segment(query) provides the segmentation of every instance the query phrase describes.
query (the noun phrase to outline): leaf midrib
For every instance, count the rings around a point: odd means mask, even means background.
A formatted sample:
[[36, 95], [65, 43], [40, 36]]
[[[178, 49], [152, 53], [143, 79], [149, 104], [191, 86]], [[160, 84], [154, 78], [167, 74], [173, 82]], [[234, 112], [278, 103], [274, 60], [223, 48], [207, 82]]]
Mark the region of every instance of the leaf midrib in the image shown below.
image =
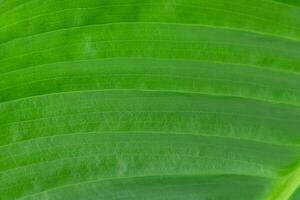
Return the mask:
[[266, 200], [289, 200], [300, 185], [300, 165], [298, 165], [297, 168], [290, 173], [286, 176], [281, 179], [278, 184]]

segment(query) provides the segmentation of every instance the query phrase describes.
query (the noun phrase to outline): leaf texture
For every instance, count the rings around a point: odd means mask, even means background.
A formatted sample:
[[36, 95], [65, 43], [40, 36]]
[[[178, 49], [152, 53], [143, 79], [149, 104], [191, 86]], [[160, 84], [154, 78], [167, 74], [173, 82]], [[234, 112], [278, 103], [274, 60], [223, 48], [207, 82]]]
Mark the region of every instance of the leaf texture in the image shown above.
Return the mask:
[[0, 200], [96, 200], [247, 200], [300, 200], [300, 3], [296, 0], [111, 0], [0, 0]]

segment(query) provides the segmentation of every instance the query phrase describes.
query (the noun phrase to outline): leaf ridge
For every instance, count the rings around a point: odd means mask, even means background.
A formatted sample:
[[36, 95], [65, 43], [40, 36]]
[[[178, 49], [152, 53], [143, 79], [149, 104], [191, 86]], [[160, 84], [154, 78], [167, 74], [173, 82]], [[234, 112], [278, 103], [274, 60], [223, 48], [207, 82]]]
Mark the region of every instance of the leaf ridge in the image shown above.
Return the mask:
[[296, 169], [282, 179], [280, 181], [277, 187], [275, 187], [275, 189], [270, 195], [267, 199], [268, 200], [289, 200], [290, 198], [300, 185], [300, 167], [299, 165]]

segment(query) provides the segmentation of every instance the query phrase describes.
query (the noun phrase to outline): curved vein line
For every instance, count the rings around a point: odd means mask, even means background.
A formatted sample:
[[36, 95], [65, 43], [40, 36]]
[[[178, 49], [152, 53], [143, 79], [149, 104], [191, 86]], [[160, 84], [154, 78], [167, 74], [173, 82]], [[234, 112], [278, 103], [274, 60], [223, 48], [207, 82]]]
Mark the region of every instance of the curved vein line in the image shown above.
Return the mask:
[[[253, 15], [247, 14], [242, 12], [230, 10], [228, 9], [223, 9], [205, 6], [191, 5], [175, 3], [132, 3], [130, 4], [115, 4], [105, 5], [90, 7], [82, 7], [68, 8], [57, 11], [51, 12], [45, 13], [47, 14], [38, 15], [33, 17], [27, 18], [24, 20], [18, 21], [14, 23], [13, 24], [13, 25], [24, 21], [29, 21], [34, 18], [42, 17], [56, 13], [63, 12], [67, 10], [94, 9], [103, 8], [107, 8], [129, 6], [141, 5], [141, 6], [145, 5], [147, 6], [151, 5], [158, 6], [163, 6], [168, 5], [182, 7], [194, 8], [198, 8], [199, 10], [204, 9], [208, 10], [219, 11], [232, 14], [234, 15], [238, 15], [254, 19], [265, 22], [272, 22], [272, 24], [275, 24], [283, 26], [283, 27], [293, 29], [300, 30], [300, 28], [279, 23], [273, 20], [267, 19], [269, 18], [264, 18]], [[0, 28], [0, 30], [6, 28], [5, 26]]]
[[[274, 86], [265, 85], [257, 83], [246, 81], [237, 80], [233, 80], [222, 78], [210, 78], [200, 77], [180, 75], [169, 75], [145, 73], [113, 73], [115, 74], [97, 75], [92, 74], [90, 75], [83, 75], [71, 76], [59, 75], [54, 77], [35, 80], [24, 83], [12, 85], [8, 87], [2, 88], [0, 86], [0, 93], [6, 90], [14, 89], [17, 87], [21, 87], [30, 85], [43, 82], [57, 80], [63, 79], [82, 78], [102, 78], [113, 77], [142, 76], [150, 77], [169, 78], [179, 79], [200, 80], [206, 80], [221, 81], [235, 83], [239, 83], [249, 85], [256, 86], [264, 88], [277, 89], [293, 92], [299, 93], [300, 89], [290, 88], [286, 88]], [[109, 89], [111, 88], [106, 88]], [[74, 90], [69, 90], [72, 91]], [[197, 91], [192, 91], [195, 92]]]
[[28, 99], [37, 98], [41, 98], [49, 96], [54, 96], [58, 95], [71, 94], [85, 93], [100, 92], [108, 92], [106, 91], [113, 92], [118, 91], [123, 92], [127, 91], [136, 92], [143, 92], [147, 93], [147, 92], [151, 93], [160, 92], [174, 93], [174, 94], [178, 93], [183, 94], [195, 94], [200, 96], [205, 95], [205, 96], [224, 97], [232, 97], [237, 99], [246, 100], [251, 100], [255, 102], [264, 102], [270, 104], [282, 105], [285, 106], [297, 108], [300, 106], [296, 105], [289, 105], [289, 104], [273, 102], [265, 100], [258, 100], [249, 98], [239, 97], [224, 95], [219, 95], [209, 94], [197, 92], [180, 90], [161, 90], [141, 89], [104, 89], [96, 90], [98, 89], [94, 90], [79, 90], [63, 92], [58, 92], [46, 94], [31, 96], [26, 97], [7, 101], [0, 103], [0, 107], [10, 103], [15, 102], [23, 101]]
[[[248, 175], [227, 174], [226, 175], [217, 173], [216, 173], [212, 174], [204, 174], [206, 175], [200, 174], [186, 174], [182, 175], [174, 174], [163, 174], [157, 175], [137, 176], [124, 177], [112, 178], [99, 178], [101, 179], [83, 181], [78, 183], [68, 184], [58, 187], [56, 187], [32, 194], [27, 195], [22, 197], [20, 197], [17, 199], [15, 200], [22, 200], [26, 198], [34, 196], [47, 192], [49, 192], [65, 188], [70, 187], [87, 184], [100, 182], [113, 181], [118, 180], [129, 179], [133, 178], [134, 179], [151, 178], [168, 177], [189, 177], [194, 176], [192, 177], [208, 176], [230, 176], [228, 175], [237, 176], [241, 176], [245, 177], [247, 176], [252, 177], [256, 177], [260, 178], [260, 176]], [[247, 182], [247, 184], [252, 185], [253, 183], [251, 183]], [[274, 179], [272, 178], [266, 178], [269, 179]], [[254, 183], [254, 184], [258, 184], [256, 183]]]
[[74, 63], [87, 62], [100, 61], [104, 61], [125, 60], [141, 60], [146, 59], [144, 60], [167, 61], [184, 61], [202, 63], [206, 64], [204, 63], [223, 65], [232, 65], [238, 67], [257, 68], [255, 69], [262, 70], [266, 70], [270, 71], [283, 73], [291, 75], [300, 75], [300, 72], [283, 70], [282, 68], [274, 68], [266, 67], [258, 65], [254, 65], [242, 63], [224, 62], [217, 61], [215, 60], [195, 59], [174, 58], [165, 58], [145, 57], [120, 57], [117, 56], [113, 57], [104, 57], [100, 58], [84, 59], [78, 59], [48, 63], [40, 64], [36, 65], [32, 65], [28, 67], [20, 68], [9, 71], [8, 72], [0, 73], [0, 76], [2, 76], [20, 71], [25, 70], [27, 70], [37, 68], [44, 66], [49, 66], [57, 64]]
[[290, 38], [285, 36], [272, 34], [250, 30], [239, 28], [223, 26], [218, 26], [206, 24], [179, 23], [173, 22], [172, 23], [166, 22], [111, 22], [113, 23], [108, 23], [88, 24], [83, 24], [85, 25], [67, 27], [51, 30], [44, 32], [33, 34], [26, 36], [20, 37], [15, 39], [0, 43], [0, 47], [5, 44], [20, 40], [26, 39], [38, 36], [55, 32], [65, 31], [68, 30], [77, 29], [96, 26], [116, 25], [121, 24], [119, 25], [134, 24], [144, 24], [157, 25], [155, 24], [162, 25], [186, 26], [199, 27], [205, 27], [217, 29], [223, 29], [233, 31], [249, 33], [257, 35], [261, 35], [267, 37], [272, 37], [281, 40], [287, 40], [287, 41], [299, 43], [300, 41], [299, 39]]
[[140, 110], [134, 111], [120, 110], [118, 111], [100, 111], [84, 112], [67, 114], [52, 116], [51, 116], [36, 118], [28, 120], [23, 120], [6, 123], [0, 124], [0, 126], [8, 126], [14, 124], [19, 124], [24, 123], [41, 121], [51, 119], [66, 117], [71, 116], [77, 116], [89, 114], [106, 114], [127, 113], [193, 113], [197, 114], [201, 113], [210, 114], [234, 116], [250, 118], [257, 119], [271, 120], [280, 121], [286, 121], [290, 122], [294, 121], [297, 122], [300, 120], [296, 119], [292, 119], [294, 120], [283, 118], [278, 118], [262, 116], [243, 114], [224, 112], [219, 112], [201, 111], [197, 111], [191, 110], [183, 111], [169, 110], [171, 111], [157, 110]]
[[33, 1], [37, 1], [35, 0], [30, 0], [23, 2], [23, 3], [16, 6], [1, 13], [0, 16], [4, 16], [3, 15], [13, 11], [24, 6], [24, 5], [32, 3]]
[[[111, 75], [105, 74], [107, 75], [98, 75], [66, 76], [56, 76], [52, 78], [41, 79], [25, 83], [26, 84], [16, 84], [5, 88], [1, 88], [0, 92], [1, 91], [14, 88], [15, 87], [26, 85], [39, 82], [46, 80], [54, 80], [64, 78], [70, 78], [77, 77], [75, 78], [84, 77], [101, 77], [118, 76], [122, 76], [122, 75], [126, 76], [133, 75], [133, 76], [138, 75], [142, 75], [162, 77], [168, 77], [173, 78], [171, 77], [180, 78], [186, 78], [198, 80], [202, 80], [203, 79], [227, 81], [239, 83], [244, 83], [246, 84], [258, 86], [271, 88], [278, 89], [283, 89], [285, 90], [299, 92], [299, 90], [294, 88], [286, 88], [271, 86], [267, 86], [246, 81], [242, 81], [225, 79], [221, 78], [213, 79], [206, 78], [193, 76], [163, 75], [152, 73], [154, 74], [146, 73], [115, 73]], [[127, 60], [134, 61], [139, 61], [143, 60], [152, 61], [174, 61], [175, 59], [159, 59], [146, 58], [144, 59], [131, 57], [130, 59], [123, 58], [119, 58], [113, 57], [115, 58], [90, 59], [85, 60], [69, 61], [59, 62], [47, 64], [37, 65], [29, 67], [23, 68], [18, 69], [13, 71], [1, 74], [0, 73], [0, 77], [8, 74], [20, 71], [25, 71], [24, 73], [31, 68], [38, 68], [42, 66], [53, 65], [63, 63], [73, 63], [77, 64], [86, 62], [90, 62], [107, 60], [109, 61], [122, 60], [129, 61]], [[203, 64], [215, 64], [217, 63], [213, 61], [203, 62], [199, 60], [200, 61], [196, 63]], [[253, 68], [257, 68], [257, 70], [269, 70], [266, 68], [259, 68], [255, 66], [253, 66]], [[240, 67], [241, 69], [244, 67], [242, 67], [237, 64], [236, 63], [235, 67]], [[182, 66], [172, 66], [175, 68], [182, 68]], [[64, 67], [69, 69], [69, 66]], [[175, 60], [183, 60], [181, 59], [177, 59]], [[295, 74], [293, 72], [293, 75], [297, 75]], [[28, 75], [32, 75], [31, 73]], [[222, 63], [225, 64], [227, 63]]]
[[281, 1], [271, 0], [266, 0], [264, 1], [272, 2], [272, 3], [286, 6], [291, 7], [295, 9], [295, 8], [299, 10], [300, 10], [300, 7], [296, 5], [287, 3]]
[[53, 77], [49, 78], [45, 78], [31, 81], [29, 81], [23, 84], [23, 83], [19, 84], [11, 85], [8, 87], [2, 88], [1, 87], [0, 92], [5, 90], [12, 89], [23, 86], [31, 85], [37, 83], [62, 79], [77, 78], [102, 78], [109, 77], [136, 76], [159, 77], [179, 79], [184, 78], [182, 79], [201, 80], [206, 80], [223, 81], [235, 83], [240, 83], [250, 85], [263, 87], [276, 89], [280, 89], [290, 91], [299, 92], [299, 90], [297, 89], [289, 88], [285, 88], [272, 86], [268, 86], [247, 81], [233, 80], [221, 78], [209, 78], [190, 76], [169, 75], [155, 74], [154, 72], [153, 74], [147, 73], [113, 73], [115, 74], [97, 75], [92, 75], [94, 74], [88, 75], [66, 76], [64, 75], [60, 76], [60, 75]]
[[[241, 81], [222, 79], [198, 78], [186, 76], [176, 76], [145, 74], [116, 74], [112, 75], [103, 75], [95, 76], [97, 75], [89, 76], [60, 76], [52, 78], [45, 79], [34, 81], [24, 84], [20, 84], [5, 88], [1, 88], [0, 93], [2, 90], [2, 92], [8, 89], [14, 89], [15, 87], [19, 87], [43, 82], [44, 81], [50, 81], [62, 79], [67, 78], [81, 78], [86, 77], [86, 78], [90, 77], [91, 78], [98, 77], [98, 78], [118, 76], [122, 77], [131, 76], [142, 76], [157, 77], [180, 78], [186, 78], [194, 80], [198, 80], [219, 81], [223, 81], [233, 83], [239, 83], [248, 85], [257, 86], [262, 88], [277, 89], [285, 91], [294, 92], [299, 93], [299, 90], [291, 88], [284, 88], [272, 86], [268, 86], [245, 81]], [[300, 108], [300, 104], [296, 103], [288, 102], [281, 100], [276, 100], [272, 98], [262, 97], [251, 97], [246, 95], [242, 95], [234, 94], [234, 92], [230, 93], [232, 94], [221, 92], [209, 92], [192, 90], [175, 90], [175, 89], [171, 91], [175, 91], [190, 92], [197, 93], [207, 95], [218, 95], [234, 97], [243, 98], [253, 100], [261, 101], [270, 103], [283, 104], [295, 106], [299, 106]], [[28, 97], [31, 97], [29, 96], [24, 95], [24, 96], [16, 98], [11, 98], [7, 100], [1, 101], [0, 102], [0, 106], [2, 102], [3, 103]], [[121, 86], [120, 88], [107, 88], [106, 90], [114, 89], [115, 90], [122, 90]], [[62, 92], [70, 92], [77, 91], [79, 90], [67, 90], [63, 91], [59, 91]], [[40, 93], [41, 95], [48, 94], [54, 94], [51, 92], [49, 93]], [[124, 88], [127, 89], [136, 89], [134, 88]], [[83, 89], [79, 91], [85, 91], [84, 89]], [[39, 95], [35, 95], [33, 96], [37, 96]]]
[[102, 89], [100, 90], [79, 90], [63, 92], [58, 92], [46, 94], [31, 96], [26, 97], [7, 101], [0, 103], [0, 108], [6, 104], [14, 102], [24, 101], [25, 100], [35, 98], [43, 98], [43, 97], [60, 95], [71, 94], [85, 93], [102, 92], [108, 92], [106, 91], [113, 92], [118, 91], [123, 92], [127, 91], [136, 92], [151, 92], [149, 93], [161, 92], [174, 93], [174, 94], [178, 93], [185, 94], [195, 94], [200, 96], [205, 95], [205, 96], [224, 97], [232, 97], [237, 99], [246, 100], [252, 100], [255, 102], [264, 102], [270, 104], [282, 105], [285, 106], [297, 108], [300, 106], [296, 105], [291, 105], [283, 103], [279, 103], [265, 100], [258, 100], [250, 98], [240, 97], [231, 96], [225, 95], [221, 95], [215, 94], [217, 95], [204, 93], [190, 91], [176, 90], [160, 90], [140, 89]]
[[[0, 59], [1, 62], [5, 62], [5, 61], [30, 55], [38, 53], [38, 54], [42, 53], [47, 52], [65, 47], [74, 46], [82, 44], [97, 44], [95, 43], [104, 44], [108, 44], [112, 42], [114, 43], [131, 42], [159, 42], [163, 43], [184, 44], [209, 44], [218, 45], [218, 44], [226, 46], [231, 46], [248, 47], [253, 48], [270, 50], [274, 50], [274, 48], [266, 46], [254, 45], [241, 43], [225, 42], [215, 41], [193, 40], [181, 41], [162, 39], [116, 39], [112, 40], [96, 40], [88, 42], [81, 41], [71, 42], [73, 43], [61, 44], [53, 47], [47, 48], [41, 48], [37, 50], [33, 51], [26, 51], [26, 53], [13, 56], [7, 57]], [[275, 54], [279, 52], [282, 53], [286, 53], [286, 50], [276, 49], [275, 50], [277, 51], [271, 51], [271, 53]], [[286, 56], [280, 55], [284, 57]], [[12, 65], [7, 65], [10, 66]]]
[[300, 147], [300, 142], [299, 144], [279, 143], [272, 142], [264, 140], [259, 140], [251, 138], [239, 137], [235, 137], [230, 135], [226, 136], [222, 135], [218, 135], [206, 134], [202, 132], [188, 132], [180, 131], [182, 132], [174, 131], [169, 132], [165, 131], [89, 131], [85, 132], [73, 132], [60, 134], [44, 136], [37, 137], [11, 143], [0, 146], [0, 150], [2, 150], [6, 148], [10, 148], [10, 146], [21, 145], [26, 145], [26, 143], [31, 143], [35, 142], [39, 140], [43, 140], [52, 139], [69, 136], [79, 136], [87, 134], [141, 134], [150, 134], [171, 135], [185, 135], [199, 137], [211, 138], [215, 138], [229, 140], [240, 140], [238, 141], [257, 143], [276, 146], [287, 147]]
[[[255, 166], [260, 169], [267, 169], [269, 170], [269, 174], [261, 173], [260, 177], [269, 178], [277, 178], [276, 176], [276, 172], [277, 168], [270, 166], [265, 166], [264, 164], [258, 163], [254, 163], [244, 160], [234, 159], [230, 159], [217, 156], [208, 156], [202, 155], [204, 156], [185, 154], [180, 154], [181, 157], [198, 158], [200, 158], [197, 160], [214, 160], [231, 162], [235, 162], [240, 164], [249, 166], [250, 165]], [[41, 166], [58, 163], [61, 163], [78, 159], [82, 159], [83, 160], [87, 158], [103, 157], [107, 157], [116, 156], [114, 153], [110, 154], [103, 154], [95, 153], [97, 154], [93, 154], [85, 156], [81, 156], [67, 157], [67, 158], [44, 161], [36, 163], [32, 163], [27, 165], [21, 166], [3, 171], [2, 170], [0, 174], [3, 176], [7, 176], [6, 172], [7, 173], [10, 173], [28, 168], [34, 167], [37, 166]], [[163, 155], [156, 153], [128, 153], [128, 156], [132, 155], [137, 156], [141, 156], [145, 154], [151, 155], [149, 156], [151, 157], [158, 157], [167, 158], [171, 156], [169, 155]], [[20, 184], [16, 184], [9, 186], [5, 187], [1, 187], [0, 190], [5, 190], [9, 188], [15, 187], [22, 184], [23, 183], [18, 183]], [[249, 175], [247, 176], [256, 175], [257, 177], [257, 174], [248, 174], [245, 172], [241, 173], [237, 173], [235, 174], [242, 175]], [[122, 154], [126, 156], [125, 152]], [[65, 176], [60, 176], [60, 177], [64, 177]], [[88, 160], [92, 160], [94, 159], [90, 159]], [[272, 174], [274, 175], [269, 175]]]
[[[32, 96], [22, 98], [1, 103], [2, 105], [10, 102], [21, 101], [33, 98], [38, 98], [50, 96], [56, 96], [68, 94], [88, 93], [101, 92], [123, 92], [127, 91], [132, 92], [139, 92], [144, 93], [142, 92], [149, 93], [159, 93], [163, 92], [177, 94], [175, 93], [189, 94], [193, 94], [201, 96], [205, 95], [206, 96], [226, 97], [230, 97], [231, 96], [221, 95], [209, 95], [197, 92], [189, 92], [178, 90], [153, 90], [133, 89], [104, 89], [100, 90], [82, 90], [66, 92], [59, 92], [47, 94]], [[263, 102], [271, 104], [277, 104], [286, 106], [286, 104], [278, 103], [273, 103], [266, 101], [256, 100], [252, 100], [255, 102]], [[265, 119], [263, 116], [263, 119], [286, 120], [284, 117], [284, 119], [280, 118], [266, 117]], [[262, 118], [255, 115], [237, 115], [240, 116], [251, 117], [258, 118]], [[237, 99], [246, 100], [250, 98], [236, 97], [232, 97]], [[291, 105], [289, 107], [298, 107], [300, 106], [295, 106]], [[235, 113], [226, 113], [230, 115]], [[197, 112], [201, 112], [199, 111], [194, 111]], [[2, 124], [0, 124], [0, 125], [4, 125]], [[116, 111], [111, 111], [114, 112]]]
[[[258, 68], [266, 69], [270, 69], [276, 71], [280, 71], [292, 73], [299, 75], [300, 73], [299, 71], [293, 71], [296, 69], [284, 69], [278, 66], [274, 68], [272, 66], [254, 65], [247, 65], [249, 64], [234, 62], [236, 63], [232, 63], [231, 64], [235, 64], [245, 65], [249, 67], [251, 66], [255, 66]], [[63, 48], [61, 47], [66, 46], [68, 45], [64, 45], [62, 46], [57, 47], [47, 50], [41, 50], [29, 53], [30, 54], [24, 54], [24, 56], [29, 56], [27, 55], [38, 53], [50, 51], [56, 49]], [[118, 40], [121, 42], [132, 42], [143, 41], [143, 40]], [[15, 69], [8, 71], [1, 72], [0, 75], [3, 75], [10, 72], [19, 70], [20, 68], [18, 68], [16, 69]], [[183, 44], [186, 42], [180, 42], [170, 41], [171, 43], [178, 44]], [[188, 60], [190, 60], [207, 61], [204, 59], [194, 59], [192, 58]], [[30, 67], [39, 66], [39, 64], [35, 65], [28, 66]], [[146, 42], [151, 42], [151, 40], [144, 40]], [[46, 64], [50, 64], [55, 63], [57, 62], [54, 62], [50, 63], [43, 63]], [[15, 65], [9, 65], [5, 67], [10, 67]], [[57, 63], [62, 63], [66, 61], [61, 61]], [[224, 64], [225, 62], [219, 62], [217, 63], [222, 63]], [[109, 44], [109, 42], [102, 42], [105, 43]], [[202, 44], [199, 42], [195, 43], [198, 44]], [[205, 44], [213, 44], [211, 43], [207, 43]], [[90, 42], [93, 43], [98, 43], [96, 42]], [[230, 64], [230, 63], [227, 62], [225, 63], [229, 64]], [[148, 58], [152, 58], [150, 57], [145, 57]], [[174, 59], [178, 59], [176, 58], [171, 58]], [[217, 43], [215, 44], [219, 44], [221, 43]], [[109, 58], [113, 58], [115, 57], [111, 57]], [[204, 43], [206, 42], [202, 42], [203, 44]], [[11, 58], [7, 59], [10, 60]], [[25, 69], [23, 68], [21, 68], [21, 69]], [[88, 60], [90, 59], [85, 59]], [[70, 60], [73, 61], [75, 60]], [[27, 68], [29, 67], [24, 67]], [[115, 41], [117, 41], [116, 39]], [[153, 39], [152, 41], [154, 41]], [[157, 41], [159, 41], [158, 39]], [[82, 44], [84, 44], [83, 42]], [[20, 57], [19, 55], [18, 57]], [[136, 57], [135, 55], [134, 57]], [[180, 57], [179, 59], [181, 59]]]
[[[19, 144], [30, 143], [33, 141], [46, 139], [51, 138], [51, 139], [56, 138], [68, 136], [74, 136], [90, 134], [110, 134], [108, 133], [117, 134], [115, 133], [122, 134], [126, 133], [133, 134], [147, 134], [152, 133], [162, 135], [170, 135], [168, 136], [183, 135], [211, 138], [219, 138], [227, 140], [239, 140], [249, 142], [262, 143], [270, 145], [283, 146], [289, 146], [291, 145], [279, 144], [275, 144], [267, 143], [263, 141], [256, 141], [250, 140], [243, 138], [235, 138], [220, 136], [205, 135], [201, 135], [190, 133], [176, 132], [172, 133], [168, 132], [163, 132], [141, 131], [132, 132], [126, 131], [115, 131], [111, 132], [88, 132], [82, 133], [84, 132], [69, 134], [63, 134], [59, 135], [42, 137], [34, 139], [31, 139], [27, 141], [18, 142]], [[20, 169], [42, 164], [52, 162], [76, 159], [78, 158], [93, 157], [97, 155], [102, 156], [109, 156], [112, 154], [102, 154], [98, 152], [93, 153], [83, 156], [79, 155], [79, 156], [67, 156], [57, 159], [46, 160], [42, 160], [38, 162], [31, 162], [27, 164], [22, 165], [18, 165], [15, 163], [16, 167], [9, 168], [2, 170], [0, 170], [0, 174], [3, 174], [8, 171], [14, 171]], [[195, 157], [203, 159], [209, 158], [216, 159], [218, 156], [209, 156], [199, 155], [198, 153], [194, 155], [186, 154], [179, 154], [185, 157], [190, 157], [195, 158]], [[223, 159], [226, 160], [231, 160], [243, 163], [247, 163], [258, 166], [264, 166], [260, 163], [252, 163], [248, 161], [237, 159]], [[19, 157], [28, 153], [24, 153], [9, 154], [9, 158], [6, 158], [5, 161], [10, 159], [14, 161], [16, 155]], [[139, 154], [132, 154], [138, 156], [143, 154], [147, 154], [156, 156], [160, 157], [169, 156], [151, 153], [143, 153]], [[239, 148], [231, 147], [232, 149], [241, 150], [239, 149], [245, 150], [249, 150], [248, 148], [238, 147]], [[204, 144], [206, 146], [213, 147], [219, 146], [215, 144]], [[66, 147], [76, 147], [80, 145], [76, 144], [68, 145]], [[48, 150], [48, 147], [43, 149], [39, 149], [38, 152], [41, 153], [45, 150]], [[177, 144], [185, 145], [190, 143], [189, 142], [182, 142]], [[275, 167], [267, 167], [268, 169], [272, 169], [276, 172]], [[8, 146], [15, 146], [13, 145], [6, 145], [6, 147], [0, 147], [3, 148], [11, 148]], [[63, 146], [64, 145], [57, 146], [56, 144], [55, 148]], [[97, 143], [91, 143], [92, 145], [99, 144]], [[142, 143], [151, 143], [145, 141]], [[124, 143], [123, 141], [119, 143]], [[87, 145], [86, 143], [82, 145]], [[123, 154], [126, 155], [128, 154]]]
[[[74, 132], [52, 135], [44, 136], [32, 138], [25, 140], [19, 141], [4, 145], [0, 146], [0, 151], [6, 148], [13, 148], [10, 146], [25, 145], [34, 143], [38, 143], [39, 140], [46, 140], [51, 139], [51, 140], [63, 137], [67, 137], [91, 135], [95, 135], [102, 134], [100, 135], [115, 134], [154, 134], [158, 135], [183, 136], [187, 135], [188, 136], [193, 136], [197, 137], [218, 139], [227, 140], [236, 140], [244, 142], [263, 144], [275, 146], [286, 147], [296, 147], [296, 148], [300, 147], [299, 144], [294, 144], [276, 143], [272, 143], [268, 141], [264, 140], [256, 140], [252, 138], [236, 137], [230, 135], [226, 136], [222, 135], [217, 135], [207, 134], [200, 132], [189, 132], [179, 131], [181, 132], [175, 131], [137, 131], [139, 130], [133, 131], [125, 131], [121, 130], [123, 131], [96, 131], [78, 132]], [[14, 155], [20, 155], [18, 154], [9, 154], [9, 156]], [[26, 154], [26, 151], [22, 153]]]

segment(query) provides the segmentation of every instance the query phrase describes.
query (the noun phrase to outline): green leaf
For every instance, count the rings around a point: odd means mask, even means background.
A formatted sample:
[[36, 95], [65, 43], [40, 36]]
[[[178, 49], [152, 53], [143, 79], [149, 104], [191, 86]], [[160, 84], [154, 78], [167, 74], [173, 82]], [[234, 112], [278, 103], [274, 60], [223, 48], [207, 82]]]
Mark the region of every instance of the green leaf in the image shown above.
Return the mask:
[[124, 200], [300, 200], [300, 5], [299, 0], [97, 0], [0, 0], [0, 200], [78, 200]]

